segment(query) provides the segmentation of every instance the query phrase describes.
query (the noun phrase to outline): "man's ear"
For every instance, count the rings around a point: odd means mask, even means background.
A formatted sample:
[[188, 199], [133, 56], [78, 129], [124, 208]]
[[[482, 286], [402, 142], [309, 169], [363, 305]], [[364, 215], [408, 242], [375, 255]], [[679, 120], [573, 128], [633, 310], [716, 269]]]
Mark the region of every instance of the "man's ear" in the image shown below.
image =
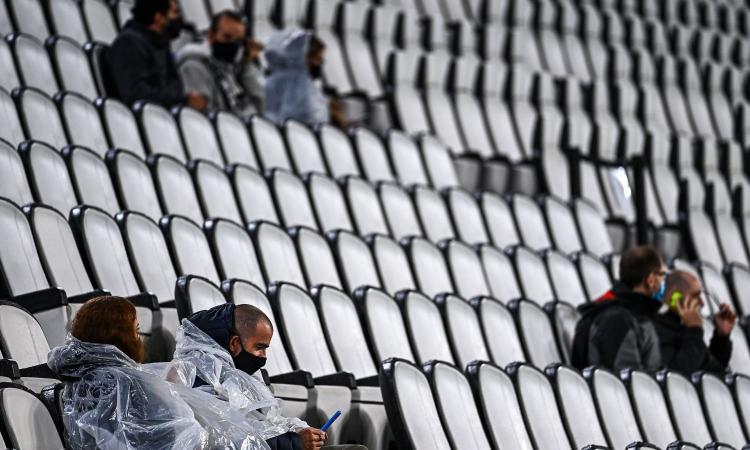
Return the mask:
[[240, 337], [236, 335], [232, 335], [230, 338], [229, 343], [229, 351], [232, 356], [235, 356], [241, 352], [242, 348], [242, 343]]

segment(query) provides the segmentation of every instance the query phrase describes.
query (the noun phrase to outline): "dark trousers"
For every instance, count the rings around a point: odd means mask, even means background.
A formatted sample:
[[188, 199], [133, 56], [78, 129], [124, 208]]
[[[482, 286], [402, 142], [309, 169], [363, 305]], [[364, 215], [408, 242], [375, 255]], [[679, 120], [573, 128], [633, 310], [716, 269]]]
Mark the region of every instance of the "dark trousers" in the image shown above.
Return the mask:
[[303, 445], [301, 439], [298, 434], [291, 432], [275, 437], [266, 441], [269, 446], [271, 450], [303, 450]]

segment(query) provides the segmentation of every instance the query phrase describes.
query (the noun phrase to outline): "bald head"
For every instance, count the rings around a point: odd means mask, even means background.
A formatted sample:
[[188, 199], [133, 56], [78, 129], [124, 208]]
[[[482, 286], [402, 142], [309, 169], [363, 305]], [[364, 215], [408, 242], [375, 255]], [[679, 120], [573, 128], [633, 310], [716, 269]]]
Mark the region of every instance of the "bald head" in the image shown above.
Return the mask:
[[236, 331], [245, 336], [252, 334], [255, 332], [259, 324], [267, 325], [273, 331], [273, 327], [271, 322], [267, 315], [261, 310], [255, 306], [243, 304], [236, 306], [234, 313], [234, 320]]
[[266, 357], [266, 350], [269, 348], [273, 334], [273, 326], [269, 318], [263, 311], [256, 307], [249, 305], [237, 305], [234, 312], [234, 327], [239, 336], [235, 335], [230, 339], [229, 346], [230, 353], [234, 356], [240, 353], [243, 349], [248, 352], [257, 356]]
[[700, 281], [695, 275], [690, 272], [682, 270], [674, 270], [669, 273], [666, 280], [666, 291], [665, 300], [671, 308], [674, 306], [670, 302], [674, 293], [679, 292], [686, 301], [696, 297], [700, 299], [702, 292], [702, 287]]

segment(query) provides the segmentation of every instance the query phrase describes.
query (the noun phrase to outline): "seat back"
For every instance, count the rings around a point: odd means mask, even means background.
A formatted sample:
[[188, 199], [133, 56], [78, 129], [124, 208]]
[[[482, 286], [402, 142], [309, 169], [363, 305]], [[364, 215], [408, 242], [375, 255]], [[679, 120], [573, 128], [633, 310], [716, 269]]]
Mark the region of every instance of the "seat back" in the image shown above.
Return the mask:
[[146, 163], [136, 154], [126, 150], [116, 150], [107, 153], [107, 163], [114, 182], [120, 205], [126, 210], [140, 212], [157, 221], [162, 215], [161, 207], [152, 176]]
[[50, 347], [47, 339], [39, 323], [31, 314], [14, 304], [3, 302], [0, 306], [0, 348], [4, 357], [15, 360], [20, 368], [35, 366], [46, 362]]
[[97, 207], [113, 216], [121, 209], [110, 177], [110, 173], [105, 163], [100, 156], [84, 147], [68, 147], [63, 152], [63, 156], [67, 161], [69, 169], [80, 203]]
[[397, 185], [392, 183], [381, 183], [377, 186], [384, 213], [393, 237], [398, 240], [402, 239], [409, 236], [421, 236], [422, 232], [413, 203], [404, 189]]
[[489, 237], [484, 225], [484, 222], [479, 205], [471, 193], [459, 188], [451, 188], [446, 193], [446, 202], [450, 210], [456, 229], [458, 237], [463, 241], [470, 244], [481, 244], [489, 242]]
[[543, 373], [530, 365], [521, 364], [513, 367], [510, 373], [516, 385], [519, 401], [525, 413], [526, 423], [536, 449], [571, 449], [555, 398], [555, 394], [552, 386]]
[[695, 388], [687, 378], [675, 372], [658, 373], [657, 378], [664, 388], [675, 429], [681, 440], [697, 443], [707, 443], [712, 441], [707, 424], [702, 411], [700, 398]]
[[[59, 89], [48, 54], [42, 43], [47, 37], [47, 33], [43, 37], [26, 34], [18, 34], [11, 38], [11, 44], [15, 56], [16, 66], [19, 76], [22, 80], [24, 86], [35, 88], [40, 90], [49, 96], [53, 96]], [[38, 3], [35, 1], [19, 0], [17, 3]]]
[[177, 281], [175, 287], [175, 303], [178, 313], [179, 320], [181, 321], [196, 312], [207, 310], [211, 308], [226, 303], [225, 298], [221, 290], [209, 280], [202, 277], [187, 275], [189, 276], [181, 276]]
[[201, 203], [205, 217], [212, 218], [225, 218], [233, 221], [240, 224], [242, 221], [239, 209], [237, 205], [229, 178], [221, 167], [207, 160], [195, 160], [190, 163], [190, 166]]
[[329, 234], [331, 245], [338, 261], [339, 272], [345, 287], [348, 292], [353, 292], [358, 288], [362, 286], [367, 286], [380, 287], [381, 284], [372, 254], [367, 244], [360, 238], [352, 233], [344, 231], [340, 231], [333, 234]]
[[319, 137], [322, 150], [331, 176], [337, 179], [343, 176], [351, 175], [360, 176], [360, 172], [352, 144], [348, 136], [341, 129], [329, 124], [323, 124], [319, 131]]
[[493, 297], [506, 304], [512, 300], [519, 298], [522, 296], [520, 287], [516, 278], [513, 264], [510, 258], [494, 246], [484, 245], [479, 247], [479, 253], [483, 268], [485, 277]]
[[585, 253], [577, 256], [577, 265], [583, 285], [586, 291], [588, 300], [592, 301], [598, 298], [609, 290], [612, 285], [611, 277], [607, 268], [600, 260], [593, 256]]
[[205, 115], [198, 111], [188, 107], [183, 107], [177, 112], [176, 117], [183, 140], [185, 150], [189, 160], [203, 159], [214, 163], [223, 167], [225, 163], [213, 125], [209, 119]]
[[[9, 92], [21, 85], [19, 81], [18, 73], [13, 58], [13, 54], [9, 45], [4, 39], [0, 44], [0, 61], [2, 69], [0, 69], [0, 87]], [[5, 33], [3, 30], [3, 12], [1, 9], [5, 7], [4, 3], [0, 8], [0, 33]]]
[[415, 289], [416, 285], [409, 265], [409, 261], [403, 248], [398, 242], [384, 235], [374, 235], [369, 238], [369, 242], [371, 249], [382, 283], [383, 289], [390, 294], [394, 295], [399, 291], [406, 289]]
[[645, 439], [650, 442], [661, 447], [666, 447], [677, 439], [669, 414], [666, 402], [661, 389], [656, 381], [649, 375], [643, 372], [634, 371], [629, 375], [628, 382], [631, 396], [639, 423]]
[[140, 135], [137, 122], [132, 110], [122, 103], [112, 98], [98, 100], [96, 104], [102, 116], [102, 123], [111, 147], [114, 148], [125, 149], [133, 152], [141, 158], [146, 158], [146, 153]]
[[202, 223], [204, 219], [198, 198], [189, 170], [177, 159], [164, 155], [150, 156], [148, 161], [153, 173], [157, 191], [165, 214], [181, 215], [189, 218], [197, 223]]
[[353, 231], [353, 227], [344, 197], [339, 186], [334, 180], [319, 174], [312, 174], [307, 177], [307, 181], [310, 197], [315, 210], [316, 215], [322, 231], [327, 232], [335, 230], [340, 230]]
[[423, 186], [414, 186], [412, 190], [412, 194], [415, 206], [426, 237], [433, 242], [437, 243], [445, 239], [451, 239], [456, 236], [453, 227], [449, 213], [443, 200], [439, 192]]
[[436, 189], [442, 189], [460, 186], [458, 175], [449, 150], [438, 138], [430, 135], [423, 135], [420, 140], [420, 147], [425, 169], [428, 175], [431, 185]]
[[562, 253], [555, 251], [549, 251], [545, 253], [545, 258], [550, 280], [555, 291], [555, 299], [562, 300], [577, 306], [585, 303], [588, 299], [581, 281], [575, 264]]
[[[85, 39], [77, 42], [63, 37], [51, 38], [47, 45], [48, 50], [54, 63], [60, 84], [62, 90], [73, 92], [80, 94], [91, 100], [95, 99], [99, 95], [94, 77], [91, 72], [87, 55], [78, 42], [85, 42]], [[73, 3], [71, 2], [61, 1], [54, 4]]]
[[418, 291], [401, 291], [396, 298], [400, 305], [417, 363], [423, 364], [434, 360], [453, 363], [454, 361], [449, 342], [439, 308], [433, 301]]
[[419, 148], [414, 140], [408, 134], [396, 130], [392, 130], [387, 134], [386, 141], [388, 150], [399, 184], [404, 186], [417, 185], [425, 185], [429, 184], [426, 172], [425, 172], [420, 153]]
[[311, 172], [324, 173], [328, 173], [322, 156], [317, 137], [313, 131], [305, 125], [299, 122], [292, 120], [288, 120], [284, 125], [283, 129], [288, 149], [296, 172], [300, 174], [306, 174]]
[[64, 445], [49, 411], [42, 401], [30, 391], [21, 387], [8, 384], [3, 384], [0, 388], [0, 413], [2, 417], [3, 427], [7, 430], [10, 440], [7, 444], [14, 448], [23, 449], [30, 448], [63, 448]]
[[546, 271], [545, 264], [541, 257], [530, 249], [523, 247], [517, 247], [514, 252], [514, 260], [518, 279], [524, 294], [524, 298], [531, 300], [541, 305], [553, 299], [555, 294]]
[[548, 368], [546, 372], [554, 383], [560, 408], [570, 436], [575, 448], [583, 448], [588, 445], [598, 445], [606, 447], [607, 442], [602, 429], [591, 392], [585, 379], [576, 371], [567, 367], [560, 366], [555, 368]]
[[160, 225], [166, 237], [176, 272], [180, 275], [195, 275], [203, 277], [218, 285], [221, 281], [215, 266], [208, 241], [201, 227], [186, 218], [178, 216], [167, 216], [161, 220]]
[[602, 426], [610, 444], [614, 448], [624, 448], [631, 443], [643, 440], [625, 385], [621, 380], [611, 373], [603, 369], [594, 368], [584, 371], [584, 375], [589, 381], [599, 414]]
[[276, 168], [291, 170], [292, 166], [287, 155], [286, 148], [281, 134], [277, 127], [271, 122], [258, 116], [253, 116], [250, 121], [249, 125], [254, 147], [257, 152], [257, 156], [261, 167], [265, 170]]
[[245, 229], [233, 222], [223, 219], [209, 220], [206, 224], [206, 230], [213, 252], [220, 279], [224, 280], [239, 279], [251, 282], [257, 286], [265, 288], [265, 283], [253, 242]]
[[577, 322], [582, 318], [576, 307], [568, 303], [555, 301], [545, 305], [545, 309], [549, 315], [553, 325], [557, 339], [559, 348], [566, 363], [570, 363]]
[[425, 365], [424, 369], [430, 382], [438, 410], [446, 433], [454, 448], [481, 449], [491, 449], [490, 445], [485, 435], [482, 425], [481, 418], [472, 394], [471, 386], [463, 373], [448, 363], [442, 362], [432, 362]]
[[250, 167], [258, 168], [258, 164], [248, 130], [246, 126], [239, 117], [225, 111], [220, 111], [214, 117], [214, 123], [219, 142], [223, 151], [224, 156], [228, 164], [244, 164]]
[[331, 248], [325, 237], [312, 230], [305, 228], [298, 228], [293, 230], [293, 234], [296, 242], [298, 251], [307, 281], [307, 286], [313, 287], [322, 284], [328, 285], [340, 289], [342, 288], [342, 284]]
[[408, 240], [406, 248], [410, 258], [412, 269], [417, 285], [422, 293], [433, 298], [437, 295], [443, 293], [451, 293], [455, 291], [451, 281], [449, 270], [442, 253], [435, 245], [423, 238], [413, 238]]
[[609, 235], [601, 212], [597, 210], [595, 206], [588, 202], [582, 200], [575, 202], [574, 209], [579, 229], [586, 231], [581, 233], [583, 245], [586, 251], [598, 256], [604, 256], [613, 252], [613, 247], [611, 239]]
[[[376, 288], [360, 288], [352, 294], [355, 301], [361, 309], [365, 330], [369, 338], [370, 348], [376, 361], [382, 361], [388, 358], [397, 357], [411, 362], [415, 360], [409, 341], [403, 318], [398, 305], [395, 300], [384, 292]], [[389, 327], [383, 327], [382, 323], [388, 323]]]
[[486, 280], [480, 258], [476, 250], [460, 241], [448, 241], [441, 244], [449, 268], [456, 293], [466, 299], [470, 299], [479, 296], [491, 296], [489, 287]]
[[265, 278], [269, 284], [278, 281], [283, 281], [302, 286], [306, 285], [299, 259], [292, 238], [281, 228], [269, 223], [257, 223], [251, 230]]
[[303, 181], [291, 172], [280, 170], [274, 170], [269, 180], [271, 185], [282, 222], [286, 227], [303, 226], [318, 229], [318, 225]]
[[0, 172], [0, 196], [8, 199], [20, 205], [24, 205], [33, 201], [30, 185], [27, 180], [22, 161], [20, 156], [14, 147], [10, 144], [4, 141], [0, 141]]
[[449, 450], [451, 446], [441, 424], [436, 404], [433, 398], [427, 378], [417, 367], [407, 361], [396, 359], [390, 359], [382, 363], [381, 380], [385, 408], [396, 439], [414, 450]]
[[512, 197], [512, 208], [520, 235], [523, 242], [526, 246], [536, 251], [540, 251], [551, 247], [552, 245], [541, 208], [532, 198], [522, 195], [517, 194]]
[[26, 88], [22, 90], [14, 91], [18, 112], [21, 119], [27, 137], [50, 145], [59, 150], [68, 144], [62, 123], [57, 108], [54, 103], [44, 92], [30, 88]]
[[112, 10], [108, 4], [102, 0], [83, 0], [82, 7], [84, 19], [88, 28], [91, 40], [107, 43], [113, 42], [117, 34], [117, 28], [112, 14]]
[[4, 199], [0, 199], [0, 258], [0, 265], [2, 269], [2, 285], [5, 296], [14, 296], [45, 289], [50, 287], [44, 272], [31, 229], [21, 210], [13, 203]]
[[263, 175], [251, 167], [242, 165], [232, 166], [230, 173], [240, 209], [246, 223], [250, 223], [263, 220], [272, 223], [280, 223], [269, 187]]
[[31, 142], [21, 146], [20, 151], [26, 166], [29, 180], [36, 200], [53, 207], [65, 215], [78, 203], [69, 173], [62, 155], [55, 149], [45, 144], [38, 142]]
[[700, 392], [707, 421], [715, 440], [731, 445], [737, 448], [742, 448], [746, 443], [746, 439], [742, 429], [732, 397], [731, 392], [721, 379], [714, 375], [708, 374], [702, 374], [698, 379], [700, 382]]
[[363, 173], [364, 178], [373, 183], [383, 181], [392, 182], [396, 181], [395, 176], [386, 152], [386, 146], [384, 142], [379, 136], [369, 129], [362, 127], [358, 127], [352, 133], [352, 137], [354, 145]]
[[373, 233], [384, 234], [389, 234], [388, 226], [377, 193], [371, 184], [363, 179], [355, 177], [347, 177], [344, 183], [344, 195], [346, 196], [349, 207], [351, 221], [356, 230], [362, 237]]
[[179, 128], [174, 118], [168, 110], [161, 106], [153, 103], [143, 103], [145, 104], [136, 105], [135, 109], [139, 116], [141, 130], [144, 143], [150, 154], [163, 154], [171, 156], [183, 164], [188, 161], [180, 136]]
[[523, 300], [518, 300], [511, 303], [509, 307], [514, 314], [516, 322], [528, 360], [532, 364], [537, 367], [545, 367], [553, 363], [561, 362], [562, 360], [556, 341], [556, 338], [549, 319], [541, 307], [531, 301]]
[[[576, 222], [572, 212], [568, 205], [553, 197], [546, 197], [543, 202], [543, 206], [548, 226], [552, 240], [556, 249], [566, 254], [577, 252], [583, 250], [583, 245], [580, 239]], [[584, 229], [588, 232], [588, 228]]]
[[476, 312], [468, 302], [455, 295], [439, 295], [435, 300], [441, 309], [446, 329], [457, 366], [464, 368], [472, 361], [486, 361], [490, 359], [485, 343], [479, 319]]

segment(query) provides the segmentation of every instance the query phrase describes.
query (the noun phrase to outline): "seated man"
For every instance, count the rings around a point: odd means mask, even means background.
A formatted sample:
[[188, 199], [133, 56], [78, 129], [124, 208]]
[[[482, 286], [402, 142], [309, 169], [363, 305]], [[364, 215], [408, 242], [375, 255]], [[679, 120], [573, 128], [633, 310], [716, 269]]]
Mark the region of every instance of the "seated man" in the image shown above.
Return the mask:
[[576, 327], [572, 355], [572, 364], [579, 369], [594, 365], [600, 366], [613, 371], [629, 368], [648, 371], [655, 371], [662, 367], [662, 360], [654, 321], [661, 306], [665, 291], [666, 270], [662, 258], [653, 247], [644, 246], [631, 249], [623, 255], [620, 265], [620, 281], [608, 292], [594, 302], [578, 307], [583, 316]]
[[81, 308], [72, 322], [71, 336], [63, 345], [53, 349], [48, 356], [48, 366], [66, 382], [63, 393], [63, 420], [67, 436], [67, 449], [106, 449], [141, 448], [169, 450], [175, 448], [193, 449], [214, 448], [259, 450], [268, 448], [252, 427], [241, 418], [222, 408], [222, 404], [210, 395], [170, 383], [146, 372], [140, 364], [144, 354], [135, 307], [126, 299], [114, 297], [101, 297], [87, 301]]
[[129, 105], [141, 100], [157, 103], [167, 108], [181, 104], [186, 104], [200, 110], [205, 110], [207, 105], [205, 97], [197, 92], [192, 91], [185, 94], [184, 87], [177, 73], [170, 48], [170, 41], [178, 36], [183, 26], [177, 0], [137, 0], [132, 10], [133, 18], [129, 21], [104, 55], [104, 63], [108, 76], [110, 95]]
[[339, 446], [323, 447], [327, 436], [325, 432], [311, 427], [297, 418], [285, 418], [280, 413], [278, 402], [265, 384], [257, 375], [266, 362], [266, 356], [273, 334], [273, 327], [268, 317], [258, 308], [248, 305], [236, 305], [227, 303], [191, 315], [178, 329], [175, 355], [173, 363], [190, 363], [197, 369], [194, 387], [211, 392], [234, 408], [244, 411], [248, 417], [259, 422], [256, 427], [272, 449], [277, 450], [297, 449], [338, 448], [363, 449], [363, 446]]
[[271, 120], [280, 125], [291, 119], [313, 126], [324, 123], [332, 122], [343, 128], [347, 126], [347, 121], [339, 100], [329, 101], [324, 94], [320, 82], [325, 53], [325, 44], [309, 31], [290, 30], [276, 33], [271, 36], [265, 50], [265, 55], [269, 65], [270, 74], [266, 82], [266, 108], [265, 115]]
[[245, 119], [264, 110], [265, 91], [264, 80], [259, 62], [262, 45], [253, 39], [246, 38], [246, 26], [241, 15], [235, 12], [227, 10], [219, 13], [213, 17], [206, 41], [187, 45], [180, 50], [177, 55], [178, 70], [187, 90], [199, 92], [208, 98], [208, 110], [228, 110]]
[[666, 293], [664, 301], [668, 308], [667, 312], [658, 316], [655, 322], [659, 340], [663, 364], [667, 368], [681, 372], [689, 377], [695, 371], [726, 372], [732, 351], [731, 332], [736, 322], [736, 315], [729, 305], [723, 303], [713, 319], [715, 326], [710, 346], [706, 346], [704, 338], [702, 307], [704, 303], [701, 297], [705, 295], [700, 282], [693, 274], [685, 271], [673, 271], [668, 275], [666, 283]]

